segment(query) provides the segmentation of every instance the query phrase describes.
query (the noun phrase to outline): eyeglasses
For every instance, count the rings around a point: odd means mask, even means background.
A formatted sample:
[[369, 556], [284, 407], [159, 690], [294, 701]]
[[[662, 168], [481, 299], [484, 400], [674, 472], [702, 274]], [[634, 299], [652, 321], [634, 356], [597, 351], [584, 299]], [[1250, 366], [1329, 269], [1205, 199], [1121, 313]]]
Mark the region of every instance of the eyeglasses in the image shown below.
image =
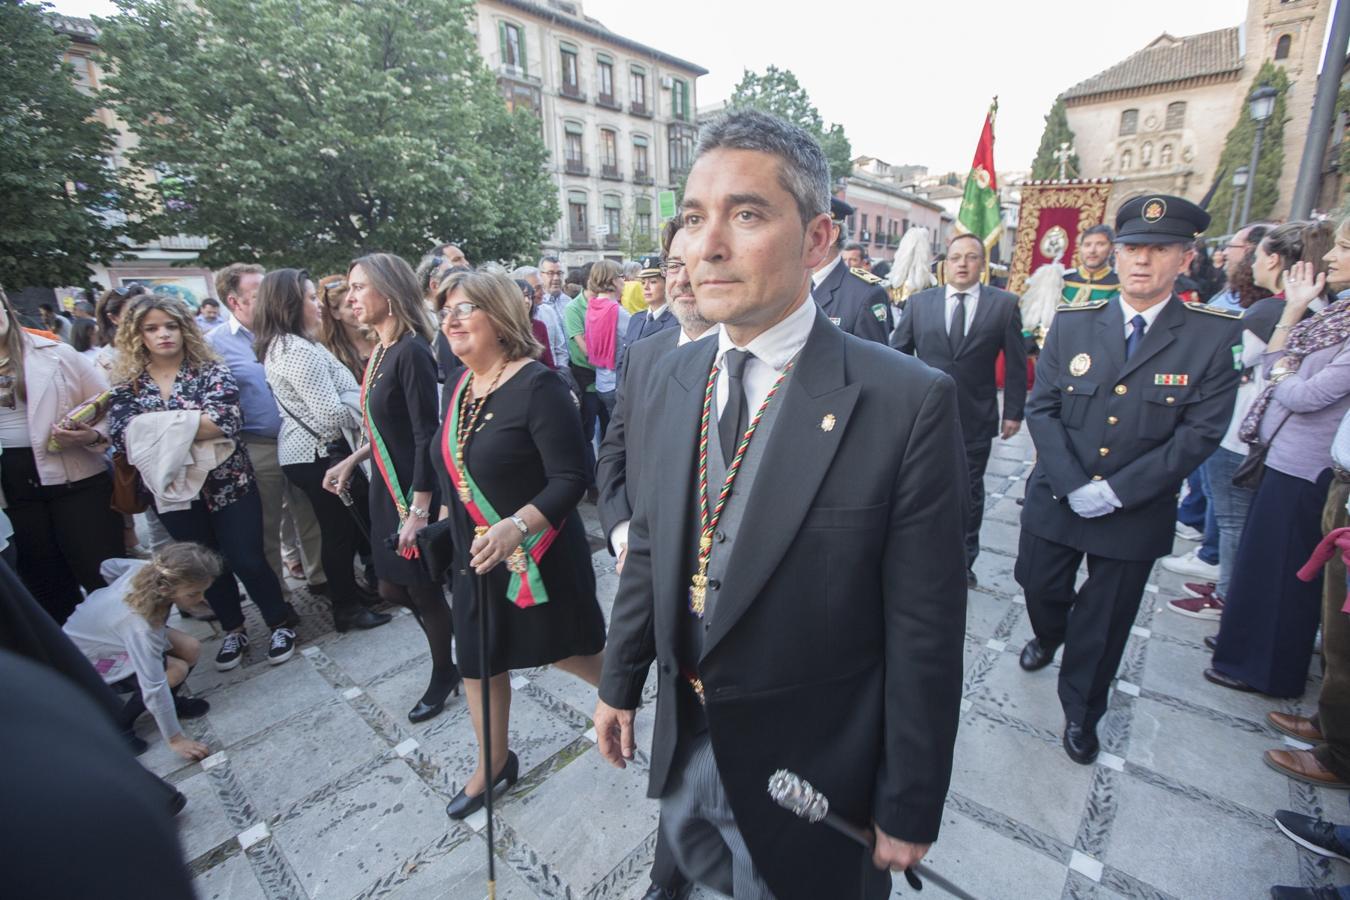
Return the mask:
[[678, 275], [685, 267], [684, 261], [679, 259], [670, 259], [663, 262], [660, 267], [661, 272], [665, 275]]
[[466, 319], [478, 308], [477, 305], [467, 301], [461, 301], [461, 302], [443, 307], [441, 310], [442, 319], [450, 319], [461, 320]]

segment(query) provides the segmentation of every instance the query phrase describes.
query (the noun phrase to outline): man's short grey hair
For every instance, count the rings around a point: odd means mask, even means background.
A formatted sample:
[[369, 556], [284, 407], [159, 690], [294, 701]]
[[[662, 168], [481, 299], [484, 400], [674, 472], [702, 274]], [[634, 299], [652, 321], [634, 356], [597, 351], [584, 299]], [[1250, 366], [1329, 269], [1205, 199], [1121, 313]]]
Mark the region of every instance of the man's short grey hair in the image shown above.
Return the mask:
[[557, 264], [561, 266], [561, 262], [558, 256], [550, 254], [548, 254], [541, 257], [538, 263], [538, 267], [541, 271], [545, 264]]
[[527, 279], [531, 277], [541, 277], [541, 272], [537, 267], [531, 266], [521, 266], [512, 271], [509, 276], [513, 279]]
[[775, 116], [753, 109], [738, 109], [725, 114], [702, 127], [695, 162], [706, 153], [719, 149], [751, 150], [776, 156], [780, 160], [779, 183], [795, 200], [804, 226], [817, 216], [830, 211], [830, 173], [827, 159], [817, 140], [803, 129]]
[[634, 279], [641, 270], [641, 264], [633, 260], [623, 263], [623, 273], [626, 279]]

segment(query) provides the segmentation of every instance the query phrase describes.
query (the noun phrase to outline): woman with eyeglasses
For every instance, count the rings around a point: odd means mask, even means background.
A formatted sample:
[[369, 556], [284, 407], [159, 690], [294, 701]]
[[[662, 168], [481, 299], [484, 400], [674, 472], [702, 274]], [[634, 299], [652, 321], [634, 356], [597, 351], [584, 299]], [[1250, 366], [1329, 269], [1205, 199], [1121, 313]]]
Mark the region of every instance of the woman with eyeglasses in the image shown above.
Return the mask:
[[416, 724], [440, 714], [450, 696], [458, 691], [461, 676], [453, 658], [451, 613], [441, 584], [427, 573], [417, 554], [416, 534], [434, 519], [436, 479], [429, 455], [437, 420], [436, 365], [429, 346], [433, 328], [413, 271], [401, 257], [377, 252], [354, 261], [347, 275], [352, 307], [360, 322], [380, 337], [368, 366], [361, 395], [362, 420], [369, 442], [326, 472], [324, 488], [334, 495], [345, 491], [362, 460], [371, 459], [373, 467], [369, 497], [372, 549], [381, 598], [410, 609], [424, 630], [432, 656], [430, 684], [407, 717]]
[[[444, 334], [467, 370], [442, 393], [442, 427], [431, 449], [454, 534], [452, 574], [455, 625], [461, 635], [478, 636], [480, 617], [489, 609], [488, 660], [481, 657], [478, 640], [469, 637], [458, 645], [472, 721], [482, 747], [481, 678], [490, 677], [493, 760], [478, 759], [478, 767], [446, 812], [460, 820], [481, 808], [487, 791], [508, 789], [519, 776], [519, 759], [509, 750], [510, 670], [551, 664], [596, 686], [602, 666], [605, 631], [585, 529], [576, 508], [587, 487], [584, 441], [570, 391], [560, 377], [536, 360], [541, 350], [519, 291], [507, 276], [485, 272], [452, 273], [441, 285]], [[475, 574], [487, 574], [488, 597], [478, 597]]]
[[106, 423], [101, 422], [92, 427], [65, 418], [74, 408], [108, 390], [107, 380], [94, 363], [64, 343], [25, 331], [6, 294], [0, 291], [0, 429], [3, 458], [0, 462], [0, 481], [5, 511], [12, 523], [17, 572], [37, 600], [59, 625], [65, 621], [82, 599], [81, 588], [89, 592], [105, 585], [99, 570], [104, 560], [124, 555], [123, 519], [111, 509], [112, 482], [103, 457], [108, 444]]

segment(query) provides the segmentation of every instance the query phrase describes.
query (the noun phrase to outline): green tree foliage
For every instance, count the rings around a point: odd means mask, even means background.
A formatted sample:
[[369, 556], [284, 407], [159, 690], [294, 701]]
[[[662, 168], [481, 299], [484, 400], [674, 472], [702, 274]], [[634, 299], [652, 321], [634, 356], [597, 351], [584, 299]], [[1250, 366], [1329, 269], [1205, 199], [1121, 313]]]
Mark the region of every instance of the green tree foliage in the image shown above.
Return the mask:
[[[1054, 180], [1059, 178], [1059, 159], [1054, 155], [1059, 151], [1061, 144], [1067, 142], [1073, 148], [1074, 134], [1069, 126], [1065, 106], [1062, 99], [1057, 98], [1050, 111], [1045, 117], [1045, 125], [1039, 147], [1032, 165], [1031, 179], [1040, 180]], [[1081, 170], [1078, 156], [1074, 154], [1067, 160], [1065, 175], [1070, 179], [1079, 177]]]
[[305, 265], [316, 271], [340, 269], [362, 252], [383, 250], [414, 258], [436, 241], [455, 241], [474, 259], [516, 260], [531, 257], [558, 219], [556, 192], [544, 169], [547, 157], [538, 119], [526, 111], [509, 112], [477, 51], [471, 0], [362, 0], [196, 0], [119, 0], [122, 15], [99, 22], [114, 74], [108, 81], [118, 110], [140, 138], [132, 161], [158, 176], [139, 196], [143, 232], [203, 234], [212, 243], [201, 259], [211, 267], [242, 259], [273, 265]]
[[113, 135], [96, 117], [96, 101], [76, 88], [72, 67], [61, 60], [68, 39], [54, 31], [41, 4], [0, 0], [0, 34], [4, 34], [4, 52], [0, 54], [0, 281], [9, 287], [79, 285], [89, 281], [88, 262], [109, 260], [120, 251], [121, 218], [116, 211], [121, 197], [116, 177], [105, 161], [114, 149]]
[[832, 181], [836, 182], [852, 173], [852, 146], [841, 125], [833, 123], [826, 129], [822, 117], [792, 71], [770, 65], [762, 75], [746, 69], [728, 104], [728, 109], [753, 108], [776, 115], [803, 128], [818, 139], [829, 162]]
[[[1248, 89], [1247, 97], [1261, 84], [1268, 84], [1279, 91], [1273, 112], [1264, 132], [1261, 155], [1254, 181], [1249, 220], [1255, 221], [1268, 218], [1279, 197], [1278, 184], [1283, 164], [1283, 127], [1288, 117], [1286, 113], [1288, 78], [1283, 68], [1267, 61]], [[1232, 175], [1239, 166], [1249, 166], [1256, 128], [1250, 116], [1249, 104], [1244, 102], [1237, 122], [1229, 132], [1216, 171], [1219, 175], [1220, 183], [1208, 207], [1212, 221], [1208, 234], [1215, 235], [1225, 232], [1233, 200]], [[1243, 198], [1239, 195], [1237, 202], [1240, 217]]]

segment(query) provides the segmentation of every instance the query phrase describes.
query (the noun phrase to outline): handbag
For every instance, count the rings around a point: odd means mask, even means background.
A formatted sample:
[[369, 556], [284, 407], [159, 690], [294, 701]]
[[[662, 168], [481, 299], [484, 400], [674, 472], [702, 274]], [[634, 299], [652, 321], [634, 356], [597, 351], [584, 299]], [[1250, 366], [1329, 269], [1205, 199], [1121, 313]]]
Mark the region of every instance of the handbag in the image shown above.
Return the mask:
[[1270, 441], [1257, 440], [1249, 444], [1248, 454], [1235, 470], [1231, 480], [1234, 486], [1254, 491], [1259, 487], [1265, 471], [1265, 461], [1272, 442], [1293, 414], [1291, 411], [1280, 423], [1272, 434]]
[[418, 532], [415, 539], [419, 552], [419, 557], [427, 573], [432, 580], [439, 583], [443, 581], [453, 562], [454, 543], [451, 522], [448, 517], [439, 521], [429, 524]]
[[138, 470], [128, 462], [125, 454], [119, 452], [112, 455], [112, 479], [113, 485], [110, 506], [114, 511], [127, 515], [133, 515], [145, 512], [149, 506], [149, 496], [144, 488], [142, 479]]

